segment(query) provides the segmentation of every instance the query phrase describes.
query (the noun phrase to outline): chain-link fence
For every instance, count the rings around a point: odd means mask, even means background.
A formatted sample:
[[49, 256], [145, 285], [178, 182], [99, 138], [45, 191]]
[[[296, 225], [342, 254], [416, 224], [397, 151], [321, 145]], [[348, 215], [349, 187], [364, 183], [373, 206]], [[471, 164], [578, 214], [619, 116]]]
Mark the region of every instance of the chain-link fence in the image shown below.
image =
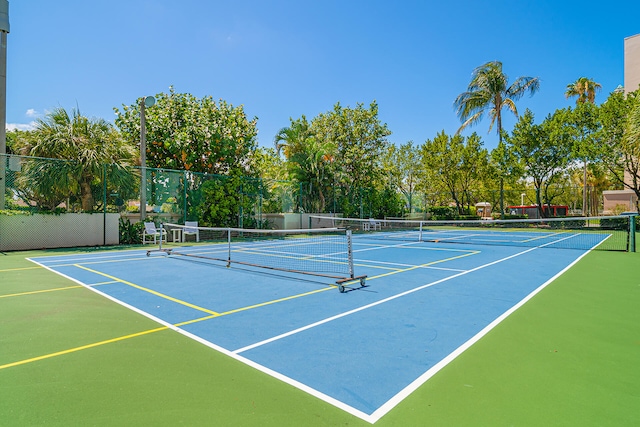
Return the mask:
[[[267, 217], [268, 213], [298, 212], [299, 208], [300, 186], [286, 181], [279, 181], [243, 176], [227, 176], [153, 168], [125, 167], [118, 165], [99, 165], [93, 168], [70, 160], [40, 158], [14, 155], [0, 155], [0, 194], [4, 195], [0, 208], [6, 215], [27, 214], [57, 214], [65, 213], [102, 215], [106, 218], [117, 214], [117, 231], [120, 243], [140, 243], [143, 220], [167, 223], [183, 223], [188, 220], [199, 221], [202, 225], [253, 228], [273, 228]], [[99, 231], [89, 231], [95, 234], [108, 235], [106, 229]], [[33, 247], [46, 247], [36, 242]]]
[[476, 215], [478, 205], [482, 206], [489, 205], [494, 216], [504, 214], [508, 215], [514, 212], [522, 212], [518, 207], [542, 206], [541, 210], [548, 210], [548, 206], [562, 206], [563, 210], [557, 210], [556, 215], [573, 215], [596, 216], [615, 212], [605, 212], [603, 200], [603, 192], [608, 189], [589, 187], [584, 191], [583, 187], [563, 186], [553, 186], [537, 190], [533, 188], [479, 189], [453, 192], [440, 192], [432, 193], [415, 191], [411, 193], [403, 194], [405, 216], [413, 216], [418, 217], [431, 211], [436, 207], [451, 207], [459, 215]]
[[477, 189], [453, 192], [420, 192], [402, 193], [393, 188], [363, 188], [354, 183], [337, 183], [317, 189], [312, 184], [237, 175], [219, 175], [164, 169], [100, 165], [93, 167], [69, 160], [37, 158], [14, 155], [0, 155], [0, 189], [4, 195], [0, 209], [33, 213], [90, 213], [117, 214], [119, 239], [123, 243], [136, 243], [140, 240], [142, 220], [182, 224], [186, 221], [198, 221], [200, 225], [251, 228], [284, 228], [302, 225], [303, 220], [289, 221], [282, 218], [289, 214], [329, 213], [354, 218], [420, 218], [477, 216], [477, 204], [486, 212], [490, 208], [494, 217], [502, 214], [522, 213], [511, 207], [537, 205], [566, 206], [565, 211], [558, 211], [555, 215], [597, 215], [603, 213], [602, 189], [587, 188], [586, 195], [581, 187], [548, 187], [537, 191], [533, 188]]

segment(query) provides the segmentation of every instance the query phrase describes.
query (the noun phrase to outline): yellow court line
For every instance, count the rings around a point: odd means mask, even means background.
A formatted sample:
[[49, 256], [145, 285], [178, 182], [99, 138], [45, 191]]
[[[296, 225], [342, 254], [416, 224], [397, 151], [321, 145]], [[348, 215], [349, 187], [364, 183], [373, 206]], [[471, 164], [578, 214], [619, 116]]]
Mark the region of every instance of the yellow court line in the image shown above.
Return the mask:
[[0, 365], [0, 370], [42, 360], [75, 352], [91, 348], [124, 340], [168, 329], [169, 329], [168, 325], [157, 328], [136, 333], [115, 338], [94, 343], [61, 351], [40, 356], [15, 362], [3, 365]]
[[195, 323], [220, 317], [220, 315], [211, 315], [207, 316], [190, 320], [177, 323], [172, 326], [174, 326], [179, 327]]
[[[76, 264], [77, 267], [109, 278], [117, 282], [123, 283], [131, 286], [184, 305], [209, 313], [211, 315], [174, 324], [174, 326], [178, 327], [248, 310], [298, 298], [334, 289], [335, 285], [328, 287], [287, 297], [261, 303], [231, 310], [221, 313], [217, 313], [179, 300], [114, 277]], [[19, 361], [3, 365], [0, 365], [0, 370], [71, 353], [95, 347], [157, 332], [169, 329], [169, 325], [119, 337], [61, 351]], [[480, 253], [480, 251], [474, 251], [468, 253], [415, 266], [374, 276], [366, 280], [374, 280], [383, 277], [449, 261], [473, 255]]]
[[65, 287], [50, 289], [31, 291], [12, 294], [2, 295], [0, 295], [0, 298], [14, 297], [19, 296], [35, 294], [49, 292], [64, 290], [80, 288], [84, 287], [80, 285], [72, 285], [74, 286], [69, 286]]
[[24, 267], [18, 268], [4, 269], [0, 270], [0, 273], [8, 272], [19, 271], [35, 269], [41, 269], [44, 267], [38, 266], [34, 266], [30, 267]]
[[[40, 356], [3, 365], [0, 365], [0, 370], [7, 368], [21, 365], [71, 353], [104, 345], [157, 332], [169, 329], [169, 326], [163, 326], [161, 327], [123, 336], [90, 344]], [[218, 314], [218, 313], [196, 319], [180, 322], [172, 326], [179, 327], [239, 312], [284, 301], [313, 294], [331, 289], [332, 288], [326, 288], [266, 302], [233, 310]]]
[[104, 276], [117, 282], [122, 283], [127, 285], [144, 291], [168, 300], [212, 315], [219, 315], [219, 313], [178, 299], [144, 287], [135, 284], [118, 278], [99, 271], [88, 268], [78, 264], [75, 264], [74, 266], [96, 274]]
[[231, 310], [224, 312], [220, 313], [220, 317], [221, 316], [232, 314], [247, 310], [261, 307], [277, 303], [302, 297], [334, 289], [338, 286], [332, 285], [328, 285], [331, 287], [328, 287], [308, 292], [278, 299], [265, 302], [253, 305]]

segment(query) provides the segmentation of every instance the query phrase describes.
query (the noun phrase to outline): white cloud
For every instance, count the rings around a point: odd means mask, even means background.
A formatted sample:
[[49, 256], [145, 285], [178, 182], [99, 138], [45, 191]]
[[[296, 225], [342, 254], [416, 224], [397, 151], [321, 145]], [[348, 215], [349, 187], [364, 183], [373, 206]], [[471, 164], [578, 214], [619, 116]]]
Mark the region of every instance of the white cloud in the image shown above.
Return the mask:
[[28, 109], [25, 114], [28, 117], [36, 117], [40, 114], [34, 109]]
[[7, 123], [6, 126], [6, 130], [9, 131], [18, 130], [25, 131], [32, 130], [34, 129], [36, 124], [35, 122], [32, 122], [27, 124], [23, 124]]

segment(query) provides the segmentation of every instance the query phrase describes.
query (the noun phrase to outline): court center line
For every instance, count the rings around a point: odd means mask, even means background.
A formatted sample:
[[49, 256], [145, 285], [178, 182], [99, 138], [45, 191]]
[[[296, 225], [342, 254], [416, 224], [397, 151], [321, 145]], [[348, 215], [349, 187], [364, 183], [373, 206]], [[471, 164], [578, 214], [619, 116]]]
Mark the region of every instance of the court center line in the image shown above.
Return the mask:
[[[367, 277], [366, 281], [374, 280], [379, 278], [384, 277], [417, 269], [424, 268], [429, 268], [434, 265], [474, 255], [481, 253], [481, 251], [468, 251], [468, 253], [463, 254], [452, 257], [447, 258], [429, 262], [424, 264], [410, 266], [405, 268], [392, 271], [369, 277]], [[359, 280], [355, 280], [353, 281], [347, 282], [344, 284], [350, 284], [355, 283]], [[457, 270], [461, 271], [465, 272], [465, 270]]]
[[[543, 236], [534, 237], [524, 240], [520, 241], [523, 242], [529, 242], [542, 239], [549, 238], [560, 235], [565, 235], [568, 233], [564, 232], [557, 232], [555, 233], [547, 234]], [[569, 238], [570, 238], [578, 235], [576, 234], [571, 234]]]
[[[331, 317], [291, 331], [236, 350], [231, 352], [234, 354], [239, 354], [246, 351], [278, 340], [321, 325], [358, 312], [381, 304], [417, 291], [468, 273], [480, 268], [476, 268], [471, 270], [466, 270], [448, 277], [393, 296]], [[405, 269], [385, 273], [368, 278], [367, 281], [374, 280], [379, 278], [413, 270], [440, 263], [473, 255], [481, 252], [477, 251], [474, 253], [468, 253], [420, 265], [412, 266]], [[487, 266], [494, 264], [495, 262], [484, 265]], [[344, 284], [347, 285], [353, 282], [349, 282]]]

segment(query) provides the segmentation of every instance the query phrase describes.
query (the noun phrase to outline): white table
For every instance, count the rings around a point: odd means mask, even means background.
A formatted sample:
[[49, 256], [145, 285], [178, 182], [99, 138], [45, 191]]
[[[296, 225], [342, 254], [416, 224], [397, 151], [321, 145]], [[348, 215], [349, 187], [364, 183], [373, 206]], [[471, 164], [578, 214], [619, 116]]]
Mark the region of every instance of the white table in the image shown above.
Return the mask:
[[177, 242], [175, 241], [181, 242], [183, 238], [182, 229], [180, 228], [173, 228], [172, 230], [171, 228], [172, 236], [172, 242]]

